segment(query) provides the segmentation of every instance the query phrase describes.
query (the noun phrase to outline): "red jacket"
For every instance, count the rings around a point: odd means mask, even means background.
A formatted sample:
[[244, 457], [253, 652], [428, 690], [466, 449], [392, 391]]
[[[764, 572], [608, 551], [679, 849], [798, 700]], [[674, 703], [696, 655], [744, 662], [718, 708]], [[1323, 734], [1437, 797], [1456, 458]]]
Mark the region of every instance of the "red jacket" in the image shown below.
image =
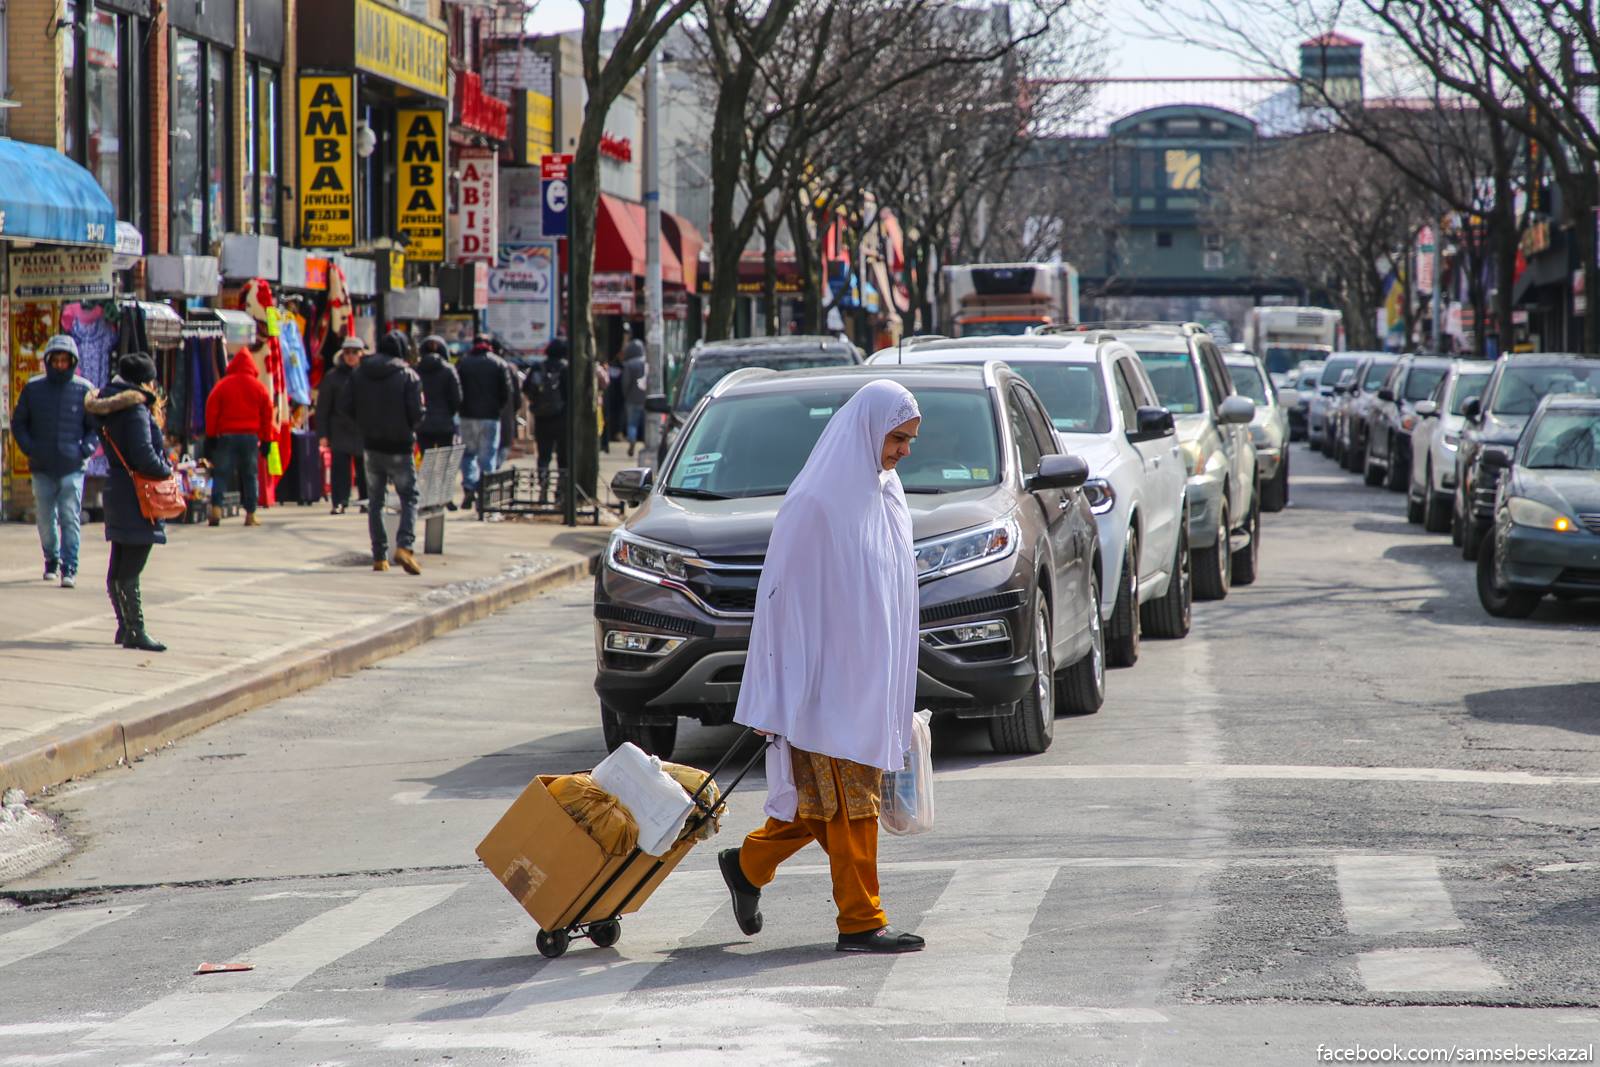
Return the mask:
[[248, 350], [242, 348], [230, 361], [226, 373], [212, 390], [206, 402], [205, 427], [207, 437], [231, 434], [253, 434], [260, 442], [274, 438], [271, 397], [265, 385], [260, 381], [256, 364]]

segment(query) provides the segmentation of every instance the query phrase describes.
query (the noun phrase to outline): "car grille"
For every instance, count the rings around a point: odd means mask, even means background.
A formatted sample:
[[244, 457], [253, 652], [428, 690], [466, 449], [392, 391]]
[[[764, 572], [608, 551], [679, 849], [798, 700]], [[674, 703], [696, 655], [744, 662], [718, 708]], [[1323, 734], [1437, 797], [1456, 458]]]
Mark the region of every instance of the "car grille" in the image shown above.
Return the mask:
[[692, 568], [686, 584], [693, 593], [714, 612], [727, 615], [747, 616], [754, 613], [763, 557], [728, 557], [703, 560], [705, 566]]
[[647, 610], [611, 604], [597, 604], [594, 609], [595, 619], [647, 627], [688, 636], [707, 637], [714, 635], [713, 629], [708, 625]]
[[1580, 523], [1592, 533], [1600, 534], [1600, 513], [1581, 513], [1577, 516]]
[[933, 623], [980, 614], [1006, 611], [1021, 606], [1025, 595], [1020, 589], [1004, 593], [947, 603], [923, 609], [921, 613], [921, 625], [927, 626]]

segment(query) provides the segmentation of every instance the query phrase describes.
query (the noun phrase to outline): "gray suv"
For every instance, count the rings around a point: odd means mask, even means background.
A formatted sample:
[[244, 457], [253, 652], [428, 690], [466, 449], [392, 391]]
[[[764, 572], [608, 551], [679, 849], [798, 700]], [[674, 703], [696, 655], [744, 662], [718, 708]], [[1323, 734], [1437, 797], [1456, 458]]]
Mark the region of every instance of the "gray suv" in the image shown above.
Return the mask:
[[977, 366], [847, 368], [779, 373], [751, 368], [723, 378], [696, 408], [659, 473], [643, 467], [622, 471], [612, 482], [618, 497], [639, 506], [613, 534], [595, 584], [597, 688], [607, 746], [630, 741], [664, 758], [671, 753], [680, 716], [715, 724], [731, 722], [742, 674], [764, 554], [782, 497], [834, 412], [868, 381], [889, 377], [913, 391], [924, 417], [912, 454], [898, 466], [913, 523], [922, 608], [917, 703], [940, 716], [986, 719], [997, 751], [1042, 752], [1052, 741], [1056, 712], [1094, 713], [1105, 698], [1105, 650], [1100, 598], [1104, 574], [1095, 518], [1082, 486], [1089, 472], [1085, 459], [1063, 454], [1042, 403], [1025, 380], [997, 361]]

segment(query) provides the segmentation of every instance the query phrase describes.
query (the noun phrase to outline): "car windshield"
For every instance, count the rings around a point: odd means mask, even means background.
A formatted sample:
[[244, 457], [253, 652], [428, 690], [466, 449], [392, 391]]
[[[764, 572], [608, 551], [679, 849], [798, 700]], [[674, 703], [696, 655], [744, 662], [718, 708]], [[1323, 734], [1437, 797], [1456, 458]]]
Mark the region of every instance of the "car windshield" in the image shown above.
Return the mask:
[[1009, 320], [966, 322], [960, 324], [959, 333], [962, 337], [1006, 336], [1018, 336], [1025, 335], [1029, 329], [1045, 324], [1045, 320]]
[[1328, 354], [1326, 349], [1310, 347], [1284, 346], [1268, 346], [1263, 360], [1269, 373], [1274, 374], [1283, 373], [1302, 363], [1325, 360]]
[[1325, 365], [1320, 378], [1320, 384], [1330, 388], [1339, 381], [1345, 371], [1353, 369], [1358, 362], [1355, 358], [1347, 357], [1335, 357], [1328, 360]]
[[1600, 360], [1590, 364], [1572, 364], [1556, 366], [1510, 366], [1505, 369], [1490, 408], [1496, 415], [1530, 415], [1545, 395], [1568, 393], [1587, 395], [1600, 394]]
[[1011, 368], [1031, 385], [1042, 401], [1056, 428], [1063, 432], [1099, 434], [1111, 431], [1110, 417], [1103, 386], [1103, 379], [1098, 365], [1086, 363], [1019, 362], [1011, 364]]
[[724, 377], [735, 370], [751, 367], [769, 368], [778, 371], [786, 371], [825, 367], [853, 365], [855, 361], [849, 354], [839, 352], [776, 353], [743, 352], [736, 354], [697, 357], [693, 359], [688, 374], [679, 390], [675, 409], [681, 413], [687, 413]]
[[[854, 394], [855, 388], [833, 387], [726, 397], [713, 401], [693, 424], [664, 485], [666, 495], [719, 499], [782, 495], [801, 470], [829, 419]], [[907, 493], [949, 492], [998, 483], [1000, 475], [998, 439], [988, 389], [913, 389], [923, 417], [911, 454], [897, 468]]]
[[1193, 414], [1200, 411], [1199, 386], [1190, 354], [1186, 351], [1178, 352], [1141, 351], [1137, 352], [1162, 404], [1174, 415]]
[[1238, 366], [1230, 365], [1228, 369], [1237, 391], [1259, 405], [1266, 405], [1268, 401], [1266, 386], [1259, 371], [1253, 366]]
[[1410, 371], [1404, 387], [1402, 399], [1409, 402], [1416, 402], [1427, 399], [1431, 395], [1446, 372], [1444, 368], [1429, 368], [1417, 367]]
[[1381, 362], [1375, 360], [1368, 368], [1361, 386], [1363, 392], [1372, 392], [1377, 390], [1385, 379], [1393, 365], [1393, 362]]
[[1462, 415], [1464, 406], [1467, 400], [1481, 396], [1491, 373], [1487, 371], [1459, 372], [1453, 387], [1454, 391], [1450, 403], [1450, 412], [1455, 415]]
[[1600, 411], [1555, 410], [1546, 412], [1530, 430], [1531, 437], [1527, 445], [1525, 467], [1546, 469], [1600, 470]]

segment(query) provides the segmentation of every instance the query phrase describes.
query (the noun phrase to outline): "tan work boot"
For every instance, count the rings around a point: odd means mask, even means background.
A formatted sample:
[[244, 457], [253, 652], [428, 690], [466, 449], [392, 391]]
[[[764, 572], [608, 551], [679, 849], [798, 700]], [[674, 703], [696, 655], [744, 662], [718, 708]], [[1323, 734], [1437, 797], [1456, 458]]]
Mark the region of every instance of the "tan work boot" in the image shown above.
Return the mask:
[[208, 510], [208, 525], [212, 527], [219, 526], [222, 518], [222, 510], [219, 506], [211, 505]]
[[244, 520], [243, 525], [247, 527], [258, 527], [262, 525], [260, 521], [256, 516], [255, 512], [247, 512]]
[[390, 568], [390, 563], [385, 559], [378, 559], [373, 561], [373, 570], [376, 572], [387, 572]]
[[396, 562], [410, 575], [421, 575], [422, 568], [409, 548], [396, 548], [394, 556]]

